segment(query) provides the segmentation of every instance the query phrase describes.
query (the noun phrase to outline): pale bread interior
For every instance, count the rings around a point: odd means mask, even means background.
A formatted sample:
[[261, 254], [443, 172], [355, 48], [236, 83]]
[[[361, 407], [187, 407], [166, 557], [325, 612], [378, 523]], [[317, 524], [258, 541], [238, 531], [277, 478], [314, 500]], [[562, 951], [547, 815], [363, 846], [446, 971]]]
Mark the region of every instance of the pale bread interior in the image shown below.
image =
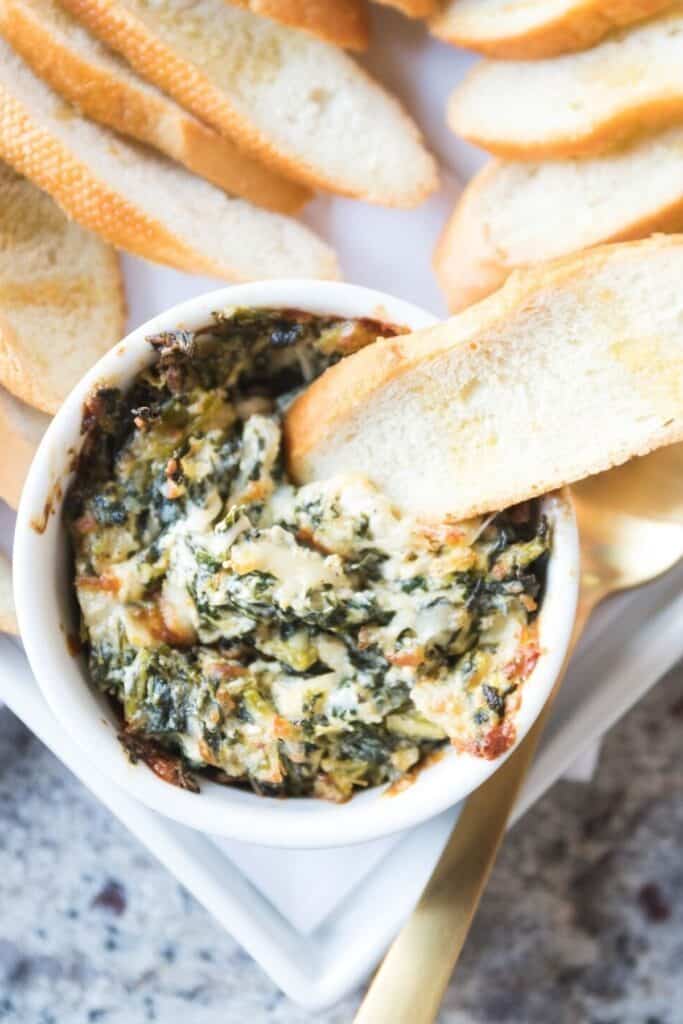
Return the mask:
[[[303, 225], [294, 220], [255, 207], [242, 200], [226, 196], [223, 192], [157, 154], [81, 117], [38, 78], [4, 41], [0, 41], [0, 91], [20, 102], [35, 127], [55, 139], [86, 168], [90, 186], [102, 186], [101, 206], [106, 207], [106, 190], [110, 190], [179, 242], [183, 269], [214, 273], [237, 280], [282, 277], [338, 277], [337, 261], [329, 248]], [[83, 209], [82, 183], [61, 179], [59, 167], [46, 166], [39, 147], [26, 135], [27, 161], [45, 188], [53, 186], [61, 202], [76, 217]], [[148, 233], [140, 233], [133, 251], [153, 259], [156, 255], [152, 228]], [[3, 117], [0, 109], [0, 144], [2, 135], [17, 143], [14, 120]], [[105, 220], [110, 240], [119, 245], [116, 217]], [[196, 265], [185, 254], [196, 253]]]
[[51, 198], [7, 167], [0, 164], [0, 382], [27, 403], [53, 413], [78, 380], [124, 334], [125, 310], [120, 273], [116, 253], [97, 237], [68, 219]]
[[611, 0], [607, 3], [602, 0], [448, 0], [433, 20], [432, 29], [437, 35], [498, 56], [517, 56], [523, 60], [555, 55], [592, 45], [612, 30], [642, 20], [672, 6], [672, 0]]
[[643, 237], [654, 229], [674, 231], [683, 229], [683, 127], [673, 127], [652, 138], [599, 157], [542, 162], [494, 161], [475, 177], [461, 197], [438, 248], [435, 267], [452, 309], [460, 309], [498, 287], [512, 270], [611, 241]]
[[[454, 130], [496, 152], [533, 156], [542, 147], [549, 153], [556, 147], [558, 155], [584, 151], [587, 138], [595, 151], [609, 147], [635, 131], [648, 131], [658, 125], [683, 120], [683, 8], [678, 4], [673, 11], [658, 18], [614, 34], [595, 47], [583, 52], [540, 61], [486, 61], [476, 68], [454, 94], [449, 105], [449, 123]], [[639, 111], [647, 109], [647, 118], [638, 120]]]
[[[86, 5], [77, 1], [65, 5], [86, 17], [92, 28], [124, 52], [137, 68], [176, 95], [177, 99], [255, 152], [308, 184], [388, 205], [415, 205], [436, 187], [436, 163], [424, 147], [418, 129], [394, 99], [342, 51], [302, 33], [217, 0], [157, 0], [153, 5], [143, 0], [118, 0], [96, 9], [104, 14], [90, 20]], [[187, 65], [187, 73], [170, 75], [167, 59], [156, 59], [149, 46], [138, 46], [127, 31], [115, 32], [117, 11], [128, 12], [143, 24], [151, 40], [158, 40]], [[201, 75], [202, 85], [188, 85], [191, 75]]]
[[[66, 44], [96, 67], [106, 68], [111, 74], [129, 83], [155, 100], [165, 99], [164, 94], [154, 85], [135, 73], [122, 57], [107, 47], [72, 16], [56, 0], [21, 0], [16, 6], [34, 14], [60, 44]], [[16, 5], [12, 2], [9, 9]]]
[[[592, 11], [601, 8], [605, 11], [605, 21], [612, 15], [605, 3], [597, 0], [592, 3], [585, 0], [448, 0], [441, 15], [445, 19], [450, 19], [467, 31], [478, 32], [484, 37], [508, 34], [520, 35], [561, 19], [575, 11], [590, 15]], [[624, 6], [634, 10], [633, 0], [626, 0]], [[619, 0], [610, 5], [616, 12], [619, 8]]]
[[400, 338], [381, 341], [340, 362], [310, 386], [288, 413], [286, 434], [290, 468], [300, 482], [351, 471], [369, 477], [400, 506], [427, 515], [452, 515], [455, 520], [505, 507], [608, 468], [683, 437], [683, 236], [671, 237], [598, 249], [533, 271], [514, 275], [500, 292], [440, 326]]
[[357, 50], [363, 50], [367, 47], [369, 34], [368, 15], [366, 0], [227, 0], [232, 4], [249, 10], [255, 14], [273, 19], [285, 25], [307, 31], [323, 40], [341, 47]]

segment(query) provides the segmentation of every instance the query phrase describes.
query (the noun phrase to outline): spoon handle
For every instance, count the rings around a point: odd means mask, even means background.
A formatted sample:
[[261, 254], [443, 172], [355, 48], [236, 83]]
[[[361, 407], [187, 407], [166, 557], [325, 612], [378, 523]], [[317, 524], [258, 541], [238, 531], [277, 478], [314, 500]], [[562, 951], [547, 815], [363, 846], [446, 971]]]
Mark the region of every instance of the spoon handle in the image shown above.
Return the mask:
[[430, 1024], [435, 1020], [451, 975], [457, 963], [505, 832], [508, 819], [530, 766], [572, 653], [589, 615], [602, 595], [592, 588], [586, 588], [581, 595], [571, 644], [555, 686], [542, 711], [522, 742], [502, 767], [468, 798], [451, 836], [413, 913], [396, 938], [375, 976], [355, 1018], [355, 1024]]

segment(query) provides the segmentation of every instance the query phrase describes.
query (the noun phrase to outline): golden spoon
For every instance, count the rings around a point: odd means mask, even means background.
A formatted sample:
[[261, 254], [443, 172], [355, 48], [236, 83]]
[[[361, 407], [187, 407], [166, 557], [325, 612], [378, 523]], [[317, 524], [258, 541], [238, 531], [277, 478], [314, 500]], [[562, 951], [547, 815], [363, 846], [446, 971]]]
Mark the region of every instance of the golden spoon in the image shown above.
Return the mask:
[[[508, 761], [468, 799], [450, 839], [413, 914], [395, 940], [374, 979], [355, 1019], [356, 1024], [426, 1024], [435, 1020], [448, 982], [465, 942], [474, 915], [491, 870], [511, 812], [534, 755], [563, 673], [534, 726]], [[574, 485], [572, 490], [579, 526], [581, 545], [581, 587], [572, 650], [595, 606], [610, 594], [646, 583], [673, 567], [683, 555], [683, 447], [680, 443]]]

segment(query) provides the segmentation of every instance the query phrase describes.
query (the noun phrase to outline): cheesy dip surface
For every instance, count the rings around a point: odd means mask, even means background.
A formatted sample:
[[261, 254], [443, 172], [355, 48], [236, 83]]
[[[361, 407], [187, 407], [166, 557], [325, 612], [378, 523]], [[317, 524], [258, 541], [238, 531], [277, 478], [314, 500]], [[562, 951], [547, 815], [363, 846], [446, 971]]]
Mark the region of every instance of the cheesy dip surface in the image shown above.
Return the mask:
[[120, 705], [123, 744], [167, 780], [196, 789], [193, 771], [206, 771], [217, 781], [250, 784], [258, 793], [348, 799], [356, 788], [410, 778], [425, 757], [449, 741], [460, 751], [491, 759], [513, 743], [520, 688], [539, 656], [535, 623], [550, 545], [549, 529], [535, 502], [468, 522], [428, 521], [401, 514], [367, 479], [346, 475], [297, 487], [287, 480], [281, 452], [281, 413], [298, 389], [343, 355], [396, 330], [377, 322], [316, 317], [293, 311], [232, 310], [215, 316], [214, 323], [197, 332], [179, 331], [149, 339], [156, 359], [127, 393], [101, 388], [88, 402], [84, 422], [85, 442], [67, 504], [82, 639], [93, 683]]

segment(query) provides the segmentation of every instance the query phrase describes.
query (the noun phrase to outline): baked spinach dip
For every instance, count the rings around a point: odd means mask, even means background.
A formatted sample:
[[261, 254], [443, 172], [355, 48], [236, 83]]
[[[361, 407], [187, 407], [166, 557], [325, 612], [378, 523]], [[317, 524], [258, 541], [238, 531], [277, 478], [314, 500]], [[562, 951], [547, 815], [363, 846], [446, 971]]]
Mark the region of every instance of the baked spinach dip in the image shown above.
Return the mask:
[[540, 656], [536, 623], [551, 540], [548, 524], [535, 501], [468, 522], [422, 520], [402, 514], [365, 478], [345, 475], [296, 488], [283, 468], [281, 421], [283, 412], [298, 390], [342, 356], [397, 330], [379, 322], [315, 316], [295, 311], [235, 309], [218, 314], [206, 328], [150, 337], [155, 359], [126, 392], [103, 387], [88, 400], [83, 422], [84, 443], [66, 505], [83, 644], [93, 683], [120, 708], [122, 741], [133, 758], [142, 760], [166, 780], [195, 789], [198, 772], [221, 782], [249, 785], [260, 794], [348, 800], [357, 788], [389, 783], [405, 784], [445, 744], [482, 758], [497, 758], [513, 741], [521, 686]]

